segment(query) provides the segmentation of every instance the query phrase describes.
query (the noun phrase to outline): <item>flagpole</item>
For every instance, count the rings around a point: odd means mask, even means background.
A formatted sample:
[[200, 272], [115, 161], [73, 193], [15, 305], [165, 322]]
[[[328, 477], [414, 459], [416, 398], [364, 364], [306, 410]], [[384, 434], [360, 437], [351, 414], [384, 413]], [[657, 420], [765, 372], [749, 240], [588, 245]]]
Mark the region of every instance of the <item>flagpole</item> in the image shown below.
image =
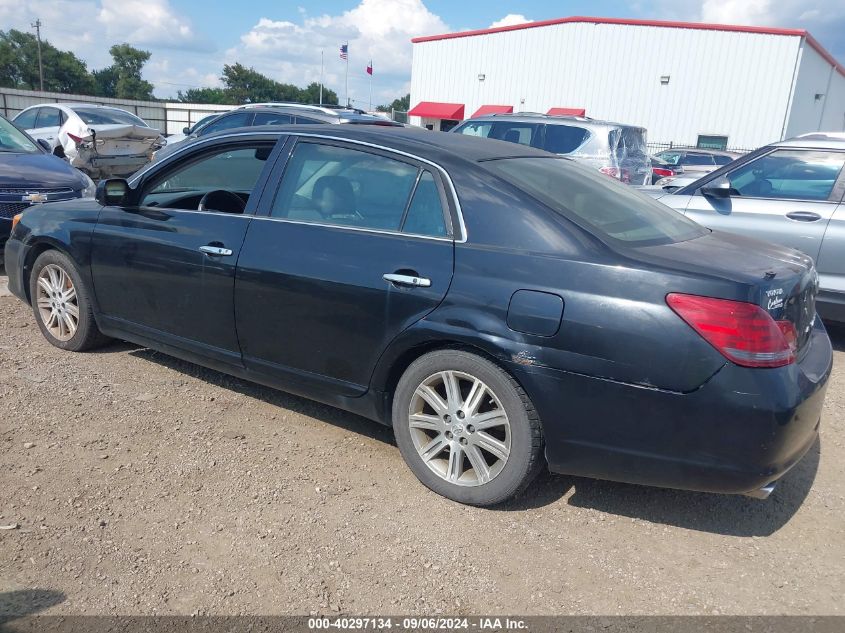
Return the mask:
[[346, 106], [348, 107], [350, 103], [349, 101], [348, 78], [349, 59], [348, 40], [346, 44], [347, 49], [346, 62], [345, 87], [346, 95]]
[[[372, 112], [372, 86], [373, 72], [371, 72], [369, 74], [369, 111]], [[372, 71], [372, 61], [370, 66], [371, 70]]]
[[323, 101], [323, 87], [324, 65], [324, 51], [325, 50], [321, 49], [321, 63], [320, 84], [319, 99], [319, 103], [322, 107]]

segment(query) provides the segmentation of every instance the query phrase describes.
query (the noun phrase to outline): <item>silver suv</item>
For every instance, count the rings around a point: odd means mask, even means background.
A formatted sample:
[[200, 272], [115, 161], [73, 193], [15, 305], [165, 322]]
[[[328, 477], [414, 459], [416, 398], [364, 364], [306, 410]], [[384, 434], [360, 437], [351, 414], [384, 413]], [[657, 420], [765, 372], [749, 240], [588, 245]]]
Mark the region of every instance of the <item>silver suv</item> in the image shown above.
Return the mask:
[[845, 168], [845, 133], [811, 133], [763, 147], [671, 193], [666, 193], [658, 189], [642, 190], [709, 228], [746, 235], [799, 249], [815, 259], [819, 277], [818, 312], [827, 319], [845, 323]]
[[475, 118], [465, 121], [453, 129], [453, 133], [485, 137], [523, 144], [575, 159], [593, 166], [603, 173], [614, 177], [626, 183], [637, 185], [651, 184], [651, 164], [646, 145], [646, 130], [643, 128], [582, 117], [549, 115], [523, 112], [514, 114], [497, 114]]

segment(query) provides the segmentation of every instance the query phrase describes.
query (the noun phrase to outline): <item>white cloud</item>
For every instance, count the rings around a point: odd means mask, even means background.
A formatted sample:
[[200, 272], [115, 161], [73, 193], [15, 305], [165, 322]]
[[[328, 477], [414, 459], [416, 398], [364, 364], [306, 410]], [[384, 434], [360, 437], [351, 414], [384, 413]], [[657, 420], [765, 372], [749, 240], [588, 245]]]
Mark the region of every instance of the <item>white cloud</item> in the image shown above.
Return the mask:
[[369, 98], [369, 77], [364, 71], [370, 59], [374, 64], [373, 91], [374, 105], [391, 100], [407, 92], [411, 63], [411, 37], [446, 32], [449, 28], [442, 19], [428, 10], [422, 0], [362, 0], [356, 7], [341, 14], [312, 16], [300, 9], [301, 21], [276, 21], [263, 16], [250, 31], [241, 36], [240, 44], [225, 53], [229, 63], [236, 61], [249, 65], [277, 80], [302, 85], [319, 80], [321, 49], [325, 56], [325, 83], [337, 92], [340, 99], [344, 99], [345, 63], [339, 59], [339, 45], [349, 42], [349, 74], [350, 96], [358, 106], [367, 105]]
[[507, 15], [491, 24], [488, 28], [495, 28], [527, 23], [533, 21], [521, 14], [507, 14]]
[[189, 20], [175, 12], [170, 5], [169, 0], [101, 0], [97, 20], [105, 29], [107, 35], [111, 38], [122, 38], [135, 45], [148, 45], [195, 50], [207, 50], [211, 48], [210, 43], [197, 36]]

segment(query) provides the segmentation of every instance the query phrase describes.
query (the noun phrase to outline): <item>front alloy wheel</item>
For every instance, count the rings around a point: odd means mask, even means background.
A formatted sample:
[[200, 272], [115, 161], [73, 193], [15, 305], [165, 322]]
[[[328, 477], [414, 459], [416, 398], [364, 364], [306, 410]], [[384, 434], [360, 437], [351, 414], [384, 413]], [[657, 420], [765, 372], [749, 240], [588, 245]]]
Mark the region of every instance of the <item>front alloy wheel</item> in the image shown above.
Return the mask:
[[37, 278], [36, 306], [45, 329], [57, 340], [63, 342], [69, 341], [76, 333], [79, 323], [79, 308], [76, 289], [70, 276], [65, 271], [55, 264], [48, 264], [42, 268]]

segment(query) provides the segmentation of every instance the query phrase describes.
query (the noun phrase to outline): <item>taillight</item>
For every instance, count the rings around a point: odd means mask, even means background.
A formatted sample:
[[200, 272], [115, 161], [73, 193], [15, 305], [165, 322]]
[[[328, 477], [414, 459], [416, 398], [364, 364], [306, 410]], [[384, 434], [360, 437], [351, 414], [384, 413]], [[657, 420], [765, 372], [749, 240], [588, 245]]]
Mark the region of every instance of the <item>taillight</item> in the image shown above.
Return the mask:
[[788, 321], [776, 321], [761, 307], [751, 303], [676, 293], [670, 293], [666, 298], [667, 303], [680, 317], [724, 356], [738, 365], [749, 367], [780, 367], [796, 361], [797, 337], [794, 325]]
[[73, 134], [69, 133], [67, 133], [67, 135], [76, 145], [80, 145], [84, 142], [83, 138]]
[[652, 167], [653, 174], [662, 177], [671, 177], [675, 175], [674, 171], [670, 169], [656, 167]]
[[602, 173], [615, 178], [619, 178], [619, 172], [617, 168], [613, 167], [602, 167], [598, 169]]

